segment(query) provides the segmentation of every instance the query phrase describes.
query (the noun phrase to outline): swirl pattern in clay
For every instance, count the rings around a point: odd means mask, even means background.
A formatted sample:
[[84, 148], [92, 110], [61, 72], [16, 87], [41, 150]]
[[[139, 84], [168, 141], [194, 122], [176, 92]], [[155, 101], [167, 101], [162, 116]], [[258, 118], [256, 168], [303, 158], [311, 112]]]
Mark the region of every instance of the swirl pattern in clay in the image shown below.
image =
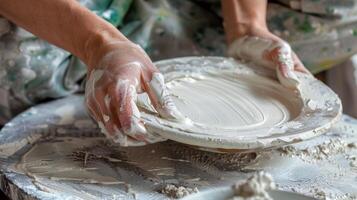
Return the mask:
[[141, 109], [142, 118], [148, 131], [158, 134], [165, 138], [179, 142], [196, 146], [210, 151], [227, 152], [231, 150], [237, 150], [241, 151], [259, 148], [265, 148], [299, 142], [320, 135], [325, 132], [340, 118], [342, 111], [341, 103], [338, 97], [332, 90], [310, 75], [296, 72], [300, 84], [294, 89], [288, 88], [279, 83], [275, 71], [235, 60], [219, 57], [186, 57], [157, 62], [156, 65], [165, 76], [167, 87], [171, 90], [174, 103], [187, 119], [183, 122], [171, 121], [160, 117], [154, 110], [145, 94], [139, 95], [138, 104]]
[[[298, 115], [301, 109], [298, 96], [292, 91], [286, 89], [277, 82], [261, 77], [253, 75], [245, 76], [234, 74], [230, 71], [225, 73], [207, 74], [198, 79], [193, 77], [178, 78], [170, 81], [167, 85], [171, 89], [175, 103], [181, 112], [186, 116], [197, 126], [201, 128], [213, 130], [220, 129], [227, 130], [258, 129], [264, 127], [270, 127], [284, 122], [294, 118]], [[215, 133], [210, 131], [209, 133]]]

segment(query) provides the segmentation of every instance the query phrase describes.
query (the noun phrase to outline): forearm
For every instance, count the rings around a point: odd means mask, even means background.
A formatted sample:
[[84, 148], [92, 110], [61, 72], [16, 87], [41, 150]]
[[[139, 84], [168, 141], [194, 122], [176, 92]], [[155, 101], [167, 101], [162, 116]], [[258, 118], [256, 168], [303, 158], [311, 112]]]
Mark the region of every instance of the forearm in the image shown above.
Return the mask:
[[228, 43], [230, 43], [234, 40], [238, 38], [247, 34], [253, 26], [256, 27], [266, 28], [266, 20], [267, 0], [221, 0], [222, 4], [222, 8], [224, 21], [224, 26]]
[[96, 53], [100, 54], [102, 44], [110, 43], [110, 41], [127, 40], [117, 29], [107, 22], [94, 14], [74, 0], [4, 0], [0, 0], [0, 15], [1, 15], [32, 33], [74, 54], [84, 61], [89, 66], [93, 65], [93, 58]]

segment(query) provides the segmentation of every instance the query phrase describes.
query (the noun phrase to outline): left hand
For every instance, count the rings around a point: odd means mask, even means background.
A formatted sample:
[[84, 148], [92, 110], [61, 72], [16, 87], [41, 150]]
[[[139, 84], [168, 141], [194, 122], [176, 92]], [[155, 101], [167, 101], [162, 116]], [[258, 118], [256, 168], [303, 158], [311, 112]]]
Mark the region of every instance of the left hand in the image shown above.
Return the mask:
[[137, 94], [145, 92], [149, 95], [150, 101], [160, 116], [167, 119], [179, 121], [184, 119], [184, 118], [173, 103], [164, 81], [164, 77], [155, 66], [142, 48], [135, 44], [129, 41], [113, 41], [108, 44], [103, 44], [100, 53], [95, 53], [93, 57], [90, 57], [92, 65], [88, 73], [85, 94], [87, 107], [90, 114], [96, 121], [104, 134], [110, 139], [118, 143], [122, 146], [138, 146], [166, 140], [155, 133], [149, 133], [146, 129], [137, 104]]
[[293, 51], [288, 43], [273, 34], [266, 28], [261, 26], [262, 27], [255, 27], [251, 28], [245, 34], [235, 38], [229, 45], [228, 52], [230, 56], [246, 60], [262, 66], [272, 68], [277, 70], [277, 75], [280, 82], [285, 86], [291, 88], [295, 88], [298, 84], [297, 75], [296, 77], [295, 71], [306, 73], [310, 73], [305, 67]]

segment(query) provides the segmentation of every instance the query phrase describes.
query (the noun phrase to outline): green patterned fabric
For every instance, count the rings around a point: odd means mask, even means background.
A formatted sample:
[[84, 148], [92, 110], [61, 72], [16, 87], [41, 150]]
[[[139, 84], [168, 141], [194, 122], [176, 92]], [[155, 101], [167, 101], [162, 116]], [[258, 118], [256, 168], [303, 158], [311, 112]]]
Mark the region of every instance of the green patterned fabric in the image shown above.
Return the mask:
[[[291, 9], [290, 7], [277, 4], [270, 4], [268, 8], [268, 26], [272, 32], [289, 42], [296, 53], [305, 65], [311, 72], [316, 73], [327, 69], [346, 60], [353, 55], [357, 53], [357, 35], [355, 30], [357, 30], [357, 15], [353, 15], [357, 9], [354, 8], [357, 1], [348, 0], [343, 2], [351, 6], [347, 7], [343, 3], [337, 4], [335, 0], [303, 0], [301, 9]], [[329, 11], [323, 12], [322, 6], [327, 9], [335, 11]], [[342, 15], [341, 10], [345, 10], [346, 15]], [[279, 1], [290, 2], [287, 0], [281, 0]]]
[[[0, 18], [0, 120], [0, 125], [5, 123], [15, 115], [27, 108], [37, 103], [50, 99], [63, 97], [78, 91], [81, 89], [81, 85], [86, 73], [86, 67], [79, 59], [67, 52], [36, 37], [30, 33], [16, 26], [3, 18]], [[79, 0], [80, 3], [116, 26], [120, 26], [133, 0]]]

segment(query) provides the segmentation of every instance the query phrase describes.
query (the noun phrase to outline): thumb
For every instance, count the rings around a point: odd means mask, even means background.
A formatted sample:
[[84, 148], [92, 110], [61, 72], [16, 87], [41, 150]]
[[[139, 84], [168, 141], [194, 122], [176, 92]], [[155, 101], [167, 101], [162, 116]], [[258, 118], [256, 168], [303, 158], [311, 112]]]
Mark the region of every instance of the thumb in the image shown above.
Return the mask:
[[268, 49], [265, 54], [264, 57], [269, 60], [273, 62], [274, 65], [276, 65], [276, 70], [277, 76], [281, 84], [285, 86], [286, 87], [291, 88], [293, 89], [298, 87], [299, 83], [298, 77], [296, 75], [294, 69], [294, 62], [293, 53], [291, 49], [290, 45], [285, 42], [276, 42], [275, 45]]
[[183, 121], [185, 118], [178, 110], [172, 99], [164, 81], [164, 77], [161, 73], [157, 72], [152, 73], [152, 78], [150, 82], [145, 82], [145, 87], [151, 101], [151, 102], [161, 117], [172, 120], [177, 121]]

